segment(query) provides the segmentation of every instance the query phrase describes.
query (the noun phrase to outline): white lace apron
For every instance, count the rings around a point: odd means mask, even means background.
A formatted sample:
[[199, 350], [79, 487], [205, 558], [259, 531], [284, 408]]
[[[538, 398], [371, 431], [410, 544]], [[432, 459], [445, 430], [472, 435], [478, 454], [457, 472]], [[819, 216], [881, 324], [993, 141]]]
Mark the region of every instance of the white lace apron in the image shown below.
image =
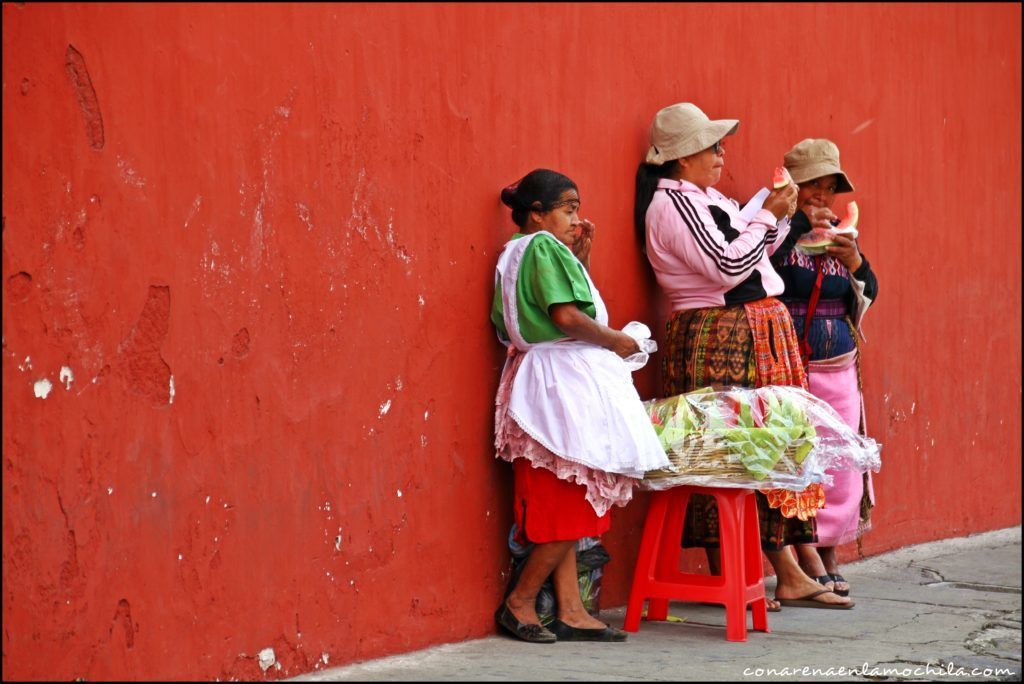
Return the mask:
[[[524, 355], [512, 383], [508, 414], [528, 435], [559, 457], [601, 471], [641, 479], [646, 471], [667, 467], [669, 463], [633, 384], [630, 372], [621, 358], [613, 352], [593, 344], [568, 338], [533, 344], [524, 341], [518, 326], [517, 287], [519, 267], [527, 246], [538, 235], [547, 231], [542, 231], [508, 242], [498, 260], [495, 281], [500, 281], [505, 326], [513, 345]], [[594, 299], [597, 322], [607, 326], [607, 310], [595, 285], [581, 265]], [[506, 362], [503, 374], [510, 372], [510, 363]], [[571, 255], [567, 247], [555, 241]]]

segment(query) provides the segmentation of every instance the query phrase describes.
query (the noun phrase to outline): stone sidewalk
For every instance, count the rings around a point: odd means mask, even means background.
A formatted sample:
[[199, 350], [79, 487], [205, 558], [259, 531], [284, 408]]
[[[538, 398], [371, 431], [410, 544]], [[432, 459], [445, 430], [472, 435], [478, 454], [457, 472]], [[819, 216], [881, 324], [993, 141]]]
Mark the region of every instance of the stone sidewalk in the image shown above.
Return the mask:
[[[855, 681], [1021, 681], [1021, 527], [1017, 527], [909, 547], [844, 566], [843, 575], [850, 581], [857, 606], [849, 611], [790, 608], [769, 615], [770, 633], [750, 632], [746, 643], [727, 642], [724, 637], [724, 609], [674, 601], [669, 612], [683, 622], [641, 623], [640, 630], [622, 644], [572, 643], [533, 646], [502, 635], [431, 648], [402, 655], [322, 670], [297, 677], [292, 681], [469, 680], [560, 681], [698, 680]], [[624, 608], [603, 611], [601, 618], [620, 628], [624, 618]], [[765, 580], [771, 596], [774, 577]]]

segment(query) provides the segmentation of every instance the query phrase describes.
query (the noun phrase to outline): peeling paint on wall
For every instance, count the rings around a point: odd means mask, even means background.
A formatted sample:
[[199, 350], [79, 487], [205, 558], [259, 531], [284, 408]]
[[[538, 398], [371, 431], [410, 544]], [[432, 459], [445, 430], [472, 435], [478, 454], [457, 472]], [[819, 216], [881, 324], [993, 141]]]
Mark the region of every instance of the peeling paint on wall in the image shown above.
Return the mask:
[[61, 382], [65, 384], [65, 389], [70, 391], [70, 385], [74, 380], [74, 376], [72, 371], [70, 367], [66, 366], [62, 366], [59, 376]]
[[125, 645], [127, 649], [132, 649], [134, 645], [134, 638], [135, 634], [138, 630], [138, 626], [132, 621], [130, 602], [126, 599], [121, 599], [118, 603], [110, 630], [111, 637], [116, 627], [119, 623], [124, 633]]
[[306, 227], [308, 232], [314, 229], [309, 208], [305, 205], [301, 203], [296, 203], [297, 214], [299, 218]]
[[237, 331], [232, 340], [232, 345], [231, 350], [234, 357], [239, 359], [244, 357], [248, 354], [250, 347], [250, 335], [248, 329], [244, 327]]
[[27, 300], [32, 291], [32, 276], [26, 272], [20, 272], [8, 278], [8, 294], [13, 302], [21, 302]]
[[65, 69], [69, 77], [86, 125], [86, 133], [92, 148], [98, 150], [104, 147], [104, 132], [103, 123], [97, 96], [83, 56], [74, 46], [69, 44], [65, 54]]
[[34, 386], [35, 397], [45, 399], [52, 389], [52, 383], [48, 380], [44, 378], [35, 382]]
[[127, 337], [119, 346], [119, 353], [123, 361], [123, 372], [132, 390], [146, 397], [154, 407], [166, 405], [170, 401], [171, 379], [170, 368], [161, 356], [160, 349], [168, 333], [170, 310], [170, 288], [166, 286], [150, 286], [147, 298], [139, 318]]
[[123, 181], [129, 185], [138, 188], [142, 188], [146, 186], [146, 179], [140, 175], [126, 160], [119, 156], [117, 158], [117, 167], [121, 172]]
[[184, 228], [187, 229], [190, 223], [193, 219], [197, 213], [200, 207], [202, 200], [202, 195], [197, 195], [194, 200], [193, 203], [184, 223]]
[[273, 665], [276, 663], [276, 657], [273, 648], [265, 648], [258, 653], [258, 662], [261, 669], [265, 672]]

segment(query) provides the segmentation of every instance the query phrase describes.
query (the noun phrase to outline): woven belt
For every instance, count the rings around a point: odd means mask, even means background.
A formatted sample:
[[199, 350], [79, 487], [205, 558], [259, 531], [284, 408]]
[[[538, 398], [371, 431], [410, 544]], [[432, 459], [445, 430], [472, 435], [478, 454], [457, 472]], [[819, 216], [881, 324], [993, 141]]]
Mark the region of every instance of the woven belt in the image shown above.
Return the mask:
[[[815, 318], [843, 318], [848, 314], [846, 302], [840, 299], [822, 299], [818, 301], [815, 313]], [[806, 317], [808, 306], [807, 301], [784, 301], [792, 316], [795, 320], [798, 316], [801, 320]]]

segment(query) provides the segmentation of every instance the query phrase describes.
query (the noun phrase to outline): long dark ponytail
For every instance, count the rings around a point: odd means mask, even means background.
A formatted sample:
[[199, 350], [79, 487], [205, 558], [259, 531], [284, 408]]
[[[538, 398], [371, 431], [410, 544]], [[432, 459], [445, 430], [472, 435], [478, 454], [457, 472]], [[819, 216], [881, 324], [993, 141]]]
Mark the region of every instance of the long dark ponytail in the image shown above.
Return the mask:
[[657, 189], [658, 180], [669, 176], [675, 171], [678, 161], [674, 160], [660, 165], [640, 162], [636, 174], [635, 189], [634, 226], [636, 238], [642, 252], [646, 253], [646, 213]]

